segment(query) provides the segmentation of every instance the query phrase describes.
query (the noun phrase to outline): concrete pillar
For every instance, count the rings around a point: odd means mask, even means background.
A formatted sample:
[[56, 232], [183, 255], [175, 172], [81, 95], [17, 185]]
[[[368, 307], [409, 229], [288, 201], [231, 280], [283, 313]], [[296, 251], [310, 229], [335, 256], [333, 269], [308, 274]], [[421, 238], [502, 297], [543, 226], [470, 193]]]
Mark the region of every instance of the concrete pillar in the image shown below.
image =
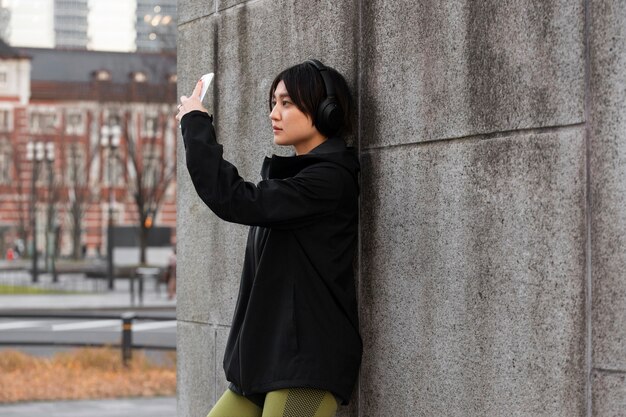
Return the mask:
[[592, 416], [616, 416], [626, 414], [626, 149], [626, 41], [626, 1], [620, 0], [589, 1], [589, 52], [590, 82], [587, 118], [590, 142], [591, 235], [591, 303], [592, 317], [591, 330], [593, 371], [592, 376]]
[[[249, 181], [259, 181], [262, 158], [276, 152], [286, 156], [291, 150], [274, 148], [269, 113], [269, 90], [272, 80], [282, 69], [312, 57], [322, 57], [327, 64], [345, 73], [356, 92], [358, 14], [355, 1], [318, 2], [282, 0], [262, 1], [179, 1], [178, 74], [180, 95], [189, 93], [201, 75], [207, 72], [217, 73], [211, 90], [204, 102], [215, 118], [216, 132], [224, 148], [226, 158], [237, 166], [241, 175]], [[247, 228], [222, 222], [208, 210], [196, 195], [185, 167], [183, 144], [179, 143], [177, 250], [180, 256], [177, 317], [180, 323], [178, 341], [179, 357], [178, 416], [204, 416], [227, 387], [222, 368], [223, 353], [236, 300]]]
[[[614, 416], [626, 409], [626, 242], [626, 70], [626, 4], [625, 0], [573, 1], [492, 0], [482, 1], [395, 1], [179, 0], [179, 95], [188, 94], [201, 74], [215, 70], [217, 78], [204, 103], [215, 118], [218, 137], [228, 158], [246, 179], [257, 182], [263, 156], [289, 153], [272, 145], [267, 101], [270, 82], [280, 70], [314, 56], [345, 73], [359, 105], [358, 132], [351, 140], [360, 148], [362, 167], [361, 232], [358, 267], [361, 325], [365, 348], [360, 378], [351, 403], [338, 416]], [[178, 223], [179, 417], [203, 416], [227, 387], [221, 364], [241, 271], [247, 228], [218, 220], [197, 197], [185, 168], [183, 147], [179, 142]]]

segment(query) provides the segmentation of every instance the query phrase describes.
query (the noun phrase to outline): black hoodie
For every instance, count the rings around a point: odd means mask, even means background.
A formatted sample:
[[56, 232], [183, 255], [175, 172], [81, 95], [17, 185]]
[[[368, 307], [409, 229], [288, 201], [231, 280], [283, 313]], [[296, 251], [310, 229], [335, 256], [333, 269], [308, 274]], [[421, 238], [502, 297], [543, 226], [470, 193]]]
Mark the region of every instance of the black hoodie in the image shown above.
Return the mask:
[[308, 387], [331, 391], [346, 405], [356, 382], [361, 358], [362, 344], [359, 332], [353, 273], [353, 262], [357, 241], [358, 219], [358, 160], [352, 148], [347, 148], [343, 140], [336, 137], [330, 138], [307, 154], [298, 156], [265, 158], [261, 174], [263, 179], [256, 185], [241, 178], [233, 165], [223, 159], [223, 147], [217, 143], [211, 117], [204, 112], [194, 111], [184, 116], [181, 122], [188, 170], [198, 195], [216, 215], [227, 221], [250, 225], [238, 298], [224, 357], [224, 367], [231, 389], [254, 400], [258, 395], [283, 388]]

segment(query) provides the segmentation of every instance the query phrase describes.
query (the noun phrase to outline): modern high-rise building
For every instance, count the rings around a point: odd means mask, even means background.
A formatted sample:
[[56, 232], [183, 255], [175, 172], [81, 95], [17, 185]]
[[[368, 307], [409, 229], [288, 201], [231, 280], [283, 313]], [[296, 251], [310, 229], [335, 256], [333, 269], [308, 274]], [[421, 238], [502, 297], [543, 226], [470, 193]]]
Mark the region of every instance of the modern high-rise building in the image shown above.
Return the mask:
[[88, 44], [88, 19], [89, 9], [88, 0], [54, 0], [54, 16], [55, 48], [81, 49], [86, 49]]
[[177, 0], [137, 0], [136, 17], [136, 43], [137, 51], [172, 51], [176, 49], [176, 10]]
[[174, 52], [176, 48], [176, 38], [177, 0], [36, 0], [12, 1], [0, 0], [0, 39], [4, 33], [4, 38], [11, 46], [26, 47], [99, 50], [133, 52]]
[[0, 39], [5, 42], [8, 43], [9, 40], [11, 11], [6, 0], [0, 0]]

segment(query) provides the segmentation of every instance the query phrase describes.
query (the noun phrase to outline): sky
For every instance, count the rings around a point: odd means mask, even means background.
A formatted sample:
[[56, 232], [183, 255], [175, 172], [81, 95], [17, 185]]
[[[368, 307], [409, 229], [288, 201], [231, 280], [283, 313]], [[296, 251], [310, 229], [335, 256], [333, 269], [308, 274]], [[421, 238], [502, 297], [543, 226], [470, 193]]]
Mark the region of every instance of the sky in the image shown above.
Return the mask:
[[89, 35], [91, 42], [90, 49], [101, 50], [132, 51], [135, 47], [135, 17], [136, 5], [135, 1], [129, 0], [90, 0], [89, 31]]
[[[88, 19], [90, 43], [88, 49], [99, 50], [122, 51], [132, 51], [135, 47], [134, 43], [135, 39], [134, 25], [136, 2], [132, 0], [89, 0], [90, 12]], [[0, 0], [4, 4], [10, 4], [12, 12], [9, 43], [13, 46], [50, 48], [54, 46], [53, 13], [53, 0]]]
[[53, 0], [9, 0], [2, 3], [4, 4], [8, 3], [12, 10], [11, 18], [9, 43], [14, 46], [35, 47], [54, 47], [53, 19], [52, 21]]

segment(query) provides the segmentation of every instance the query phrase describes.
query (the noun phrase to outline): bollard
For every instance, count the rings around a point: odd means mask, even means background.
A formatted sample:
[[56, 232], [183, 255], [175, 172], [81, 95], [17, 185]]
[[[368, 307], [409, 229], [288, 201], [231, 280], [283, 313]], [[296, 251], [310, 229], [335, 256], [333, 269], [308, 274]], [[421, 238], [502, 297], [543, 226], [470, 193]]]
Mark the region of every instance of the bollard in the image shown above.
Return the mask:
[[135, 306], [135, 284], [136, 274], [137, 276], [136, 270], [134, 270], [131, 277], [130, 278], [130, 302], [131, 306]]
[[128, 367], [129, 363], [132, 358], [132, 322], [135, 316], [135, 314], [131, 312], [127, 312], [122, 315], [122, 341], [121, 345], [123, 366]]
[[142, 306], [143, 306], [144, 278], [144, 273], [141, 273], [139, 279], [139, 287], [138, 291], [139, 295], [139, 305]]

